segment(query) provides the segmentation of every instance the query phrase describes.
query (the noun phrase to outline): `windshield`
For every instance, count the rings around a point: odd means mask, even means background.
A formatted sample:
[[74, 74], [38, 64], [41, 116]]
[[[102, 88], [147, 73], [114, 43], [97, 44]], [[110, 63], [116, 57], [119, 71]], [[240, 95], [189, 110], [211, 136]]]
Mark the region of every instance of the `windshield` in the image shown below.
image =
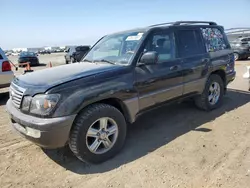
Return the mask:
[[125, 33], [107, 36], [100, 40], [91, 50], [85, 57], [82, 61], [101, 62], [107, 62], [115, 64], [119, 64], [128, 65], [132, 56], [133, 55], [141, 40], [144, 33], [140, 32], [127, 32], [129, 33]]

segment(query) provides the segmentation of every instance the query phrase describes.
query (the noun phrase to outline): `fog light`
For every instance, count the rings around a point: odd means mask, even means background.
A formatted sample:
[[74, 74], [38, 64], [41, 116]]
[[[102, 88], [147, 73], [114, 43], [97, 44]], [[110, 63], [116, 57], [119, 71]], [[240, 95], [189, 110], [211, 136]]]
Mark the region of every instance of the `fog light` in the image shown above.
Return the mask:
[[26, 127], [26, 133], [27, 135], [32, 137], [35, 138], [40, 138], [41, 136], [41, 132], [42, 131], [38, 130], [32, 128]]

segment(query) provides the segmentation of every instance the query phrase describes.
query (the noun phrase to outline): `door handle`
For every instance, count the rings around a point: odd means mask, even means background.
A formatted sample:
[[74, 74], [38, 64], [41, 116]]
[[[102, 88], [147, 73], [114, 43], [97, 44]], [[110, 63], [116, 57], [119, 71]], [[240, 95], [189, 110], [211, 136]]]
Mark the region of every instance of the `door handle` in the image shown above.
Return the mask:
[[181, 66], [179, 65], [175, 65], [170, 67], [170, 71], [178, 70]]

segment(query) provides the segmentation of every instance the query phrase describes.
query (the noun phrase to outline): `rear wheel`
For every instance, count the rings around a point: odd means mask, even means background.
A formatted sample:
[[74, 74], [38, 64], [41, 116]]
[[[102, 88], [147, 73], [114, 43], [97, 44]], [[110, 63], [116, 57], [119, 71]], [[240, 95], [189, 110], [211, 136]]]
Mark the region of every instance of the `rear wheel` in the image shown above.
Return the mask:
[[224, 91], [224, 85], [222, 80], [220, 76], [216, 74], [212, 74], [209, 78], [207, 82], [203, 92], [200, 96], [195, 99], [196, 106], [201, 109], [209, 111], [217, 108], [221, 105], [223, 101]]
[[121, 150], [123, 146], [125, 141], [127, 128], [124, 116], [122, 114], [119, 110], [112, 106], [105, 104], [96, 104], [88, 107], [79, 114], [75, 121], [71, 132], [69, 141], [69, 145], [72, 151], [80, 160], [92, 163], [100, 163], [105, 161], [111, 158], [117, 154]]

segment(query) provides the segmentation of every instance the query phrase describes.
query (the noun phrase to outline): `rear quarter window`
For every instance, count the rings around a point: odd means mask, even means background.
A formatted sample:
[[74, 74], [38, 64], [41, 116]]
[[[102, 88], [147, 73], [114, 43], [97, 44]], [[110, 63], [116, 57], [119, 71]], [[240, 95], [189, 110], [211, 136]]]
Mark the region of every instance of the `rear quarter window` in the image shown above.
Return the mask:
[[228, 46], [226, 41], [225, 36], [220, 29], [216, 28], [201, 28], [201, 31], [205, 42], [206, 48], [208, 52], [215, 52], [221, 50], [227, 49], [230, 47]]

